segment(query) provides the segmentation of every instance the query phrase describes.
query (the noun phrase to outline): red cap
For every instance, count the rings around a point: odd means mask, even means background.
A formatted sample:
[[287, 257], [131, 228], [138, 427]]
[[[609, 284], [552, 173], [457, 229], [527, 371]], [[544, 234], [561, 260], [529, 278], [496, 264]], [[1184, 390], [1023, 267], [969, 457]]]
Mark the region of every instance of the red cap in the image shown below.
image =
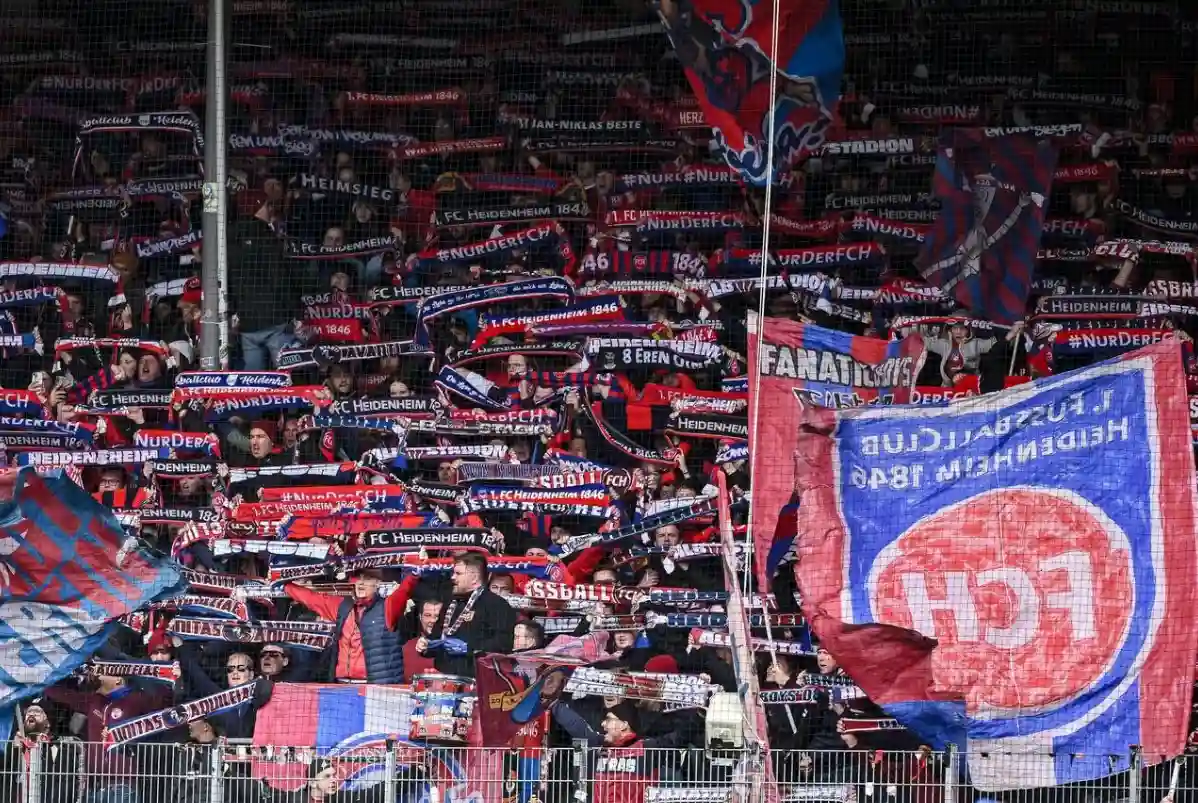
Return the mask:
[[646, 662], [644, 670], [651, 673], [657, 673], [676, 674], [680, 671], [677, 662], [672, 656], [666, 655], [655, 655]]
[[147, 654], [152, 654], [159, 650], [163, 650], [171, 652], [173, 648], [170, 638], [166, 632], [166, 622], [162, 622], [159, 626], [152, 631], [146, 644]]
[[195, 277], [191, 277], [185, 284], [184, 291], [180, 297], [180, 302], [200, 306], [202, 303], [202, 293], [200, 280]]

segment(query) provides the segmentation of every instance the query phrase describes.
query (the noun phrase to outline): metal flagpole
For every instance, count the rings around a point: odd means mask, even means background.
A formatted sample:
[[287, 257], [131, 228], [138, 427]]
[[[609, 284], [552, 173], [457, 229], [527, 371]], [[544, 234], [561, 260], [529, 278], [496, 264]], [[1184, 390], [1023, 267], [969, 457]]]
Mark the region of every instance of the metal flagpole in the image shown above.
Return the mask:
[[206, 370], [221, 369], [222, 346], [227, 346], [228, 331], [227, 320], [227, 208], [226, 204], [227, 170], [227, 41], [228, 31], [227, 0], [209, 0], [207, 33], [204, 173], [202, 221], [204, 236], [202, 250], [202, 274], [203, 312], [200, 331], [201, 367]]

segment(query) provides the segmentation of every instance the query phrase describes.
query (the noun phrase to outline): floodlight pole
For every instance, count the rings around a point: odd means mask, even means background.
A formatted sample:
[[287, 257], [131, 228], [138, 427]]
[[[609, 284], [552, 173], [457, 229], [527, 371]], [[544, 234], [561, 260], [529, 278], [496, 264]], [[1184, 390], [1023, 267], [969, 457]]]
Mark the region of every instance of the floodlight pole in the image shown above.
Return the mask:
[[227, 125], [227, 68], [228, 0], [208, 0], [206, 71], [204, 173], [202, 223], [203, 228], [202, 267], [201, 277], [203, 301], [200, 341], [201, 368], [205, 370], [219, 370], [222, 366], [222, 347], [228, 347], [227, 211], [226, 192], [228, 181], [226, 150], [228, 144]]

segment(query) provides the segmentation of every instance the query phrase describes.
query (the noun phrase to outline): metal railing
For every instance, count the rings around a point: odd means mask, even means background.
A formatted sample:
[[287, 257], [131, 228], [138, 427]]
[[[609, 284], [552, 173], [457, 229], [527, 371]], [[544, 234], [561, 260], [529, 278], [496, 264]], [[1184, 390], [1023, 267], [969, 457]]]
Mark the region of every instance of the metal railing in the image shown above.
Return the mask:
[[[113, 750], [68, 738], [6, 743], [0, 768], [0, 801], [27, 803], [245, 803], [263, 801], [306, 803], [332, 797], [383, 803], [697, 803], [977, 803], [984, 800], [1025, 803], [1180, 803], [1193, 798], [1196, 789], [1187, 758], [1147, 766], [1136, 752], [1104, 758], [1113, 774], [1090, 782], [1025, 791], [995, 793], [974, 789], [967, 781], [968, 760], [956, 753], [847, 750], [821, 751], [774, 751], [768, 758], [741, 750], [605, 748], [581, 744], [562, 748], [505, 750], [463, 747], [423, 747], [400, 742], [335, 751], [212, 743], [143, 743]], [[974, 762], [1002, 762], [1008, 784], [1034, 780], [1042, 761], [1069, 761], [1071, 756], [972, 756]]]

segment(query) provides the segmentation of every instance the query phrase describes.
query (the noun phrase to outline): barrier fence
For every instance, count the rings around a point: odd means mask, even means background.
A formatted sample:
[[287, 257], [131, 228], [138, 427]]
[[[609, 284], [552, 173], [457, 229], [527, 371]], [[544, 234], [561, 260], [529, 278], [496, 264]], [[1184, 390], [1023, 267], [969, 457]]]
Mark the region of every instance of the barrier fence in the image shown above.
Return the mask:
[[[23, 803], [154, 803], [161, 800], [206, 803], [267, 800], [314, 801], [332, 797], [386, 803], [446, 803], [469, 800], [485, 803], [739, 803], [747, 800], [906, 803], [968, 803], [985, 800], [1067, 803], [1178, 802], [1193, 798], [1192, 759], [1150, 763], [1135, 750], [1107, 757], [1111, 767], [1133, 767], [1090, 783], [994, 795], [971, 787], [966, 778], [969, 762], [1007, 760], [1013, 756], [966, 755], [951, 751], [888, 752], [861, 750], [819, 751], [773, 751], [770, 756], [776, 788], [762, 788], [759, 755], [747, 750], [593, 748], [585, 744], [527, 752], [458, 747], [421, 747], [401, 742], [320, 758], [310, 748], [258, 747], [221, 741], [210, 743], [137, 744], [113, 751], [68, 738], [7, 743], [4, 752], [2, 800]], [[1024, 755], [1029, 769], [1049, 755]], [[1055, 755], [1054, 761], [1068, 761], [1078, 757]]]

